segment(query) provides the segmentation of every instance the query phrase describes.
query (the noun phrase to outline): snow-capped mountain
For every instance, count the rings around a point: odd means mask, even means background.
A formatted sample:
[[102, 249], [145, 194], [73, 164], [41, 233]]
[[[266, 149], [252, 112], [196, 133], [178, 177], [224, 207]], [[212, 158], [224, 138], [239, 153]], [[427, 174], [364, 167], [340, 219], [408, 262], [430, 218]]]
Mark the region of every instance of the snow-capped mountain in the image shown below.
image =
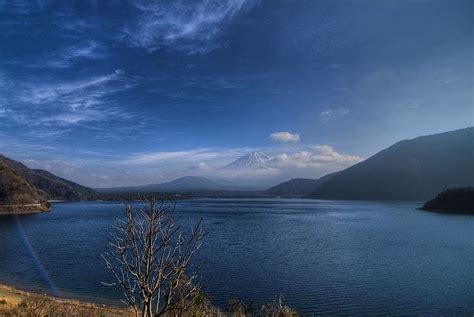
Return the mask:
[[265, 169], [270, 167], [269, 164], [271, 159], [265, 153], [261, 152], [254, 152], [241, 157], [225, 166], [224, 169], [238, 170], [247, 169]]

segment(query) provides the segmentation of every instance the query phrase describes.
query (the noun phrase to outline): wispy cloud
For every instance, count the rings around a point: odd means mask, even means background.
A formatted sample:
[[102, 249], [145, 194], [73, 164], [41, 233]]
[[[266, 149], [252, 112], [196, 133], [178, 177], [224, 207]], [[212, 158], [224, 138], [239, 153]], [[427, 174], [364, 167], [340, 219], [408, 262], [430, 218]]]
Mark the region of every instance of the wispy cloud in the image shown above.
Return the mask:
[[27, 64], [24, 66], [39, 68], [49, 67], [54, 68], [66, 68], [70, 67], [76, 63], [85, 60], [97, 60], [105, 58], [108, 56], [105, 47], [98, 42], [93, 40], [90, 40], [83, 43], [67, 46], [54, 52], [43, 55], [40, 61]]
[[345, 107], [339, 107], [341, 108], [330, 109], [320, 112], [320, 116], [327, 119], [337, 117], [341, 117], [349, 115], [351, 112], [351, 110]]
[[[30, 86], [30, 94], [23, 97], [24, 101], [31, 103], [38, 104], [46, 102], [52, 102], [60, 100], [62, 97], [69, 96], [87, 89], [101, 86], [111, 81], [119, 79], [119, 76], [125, 72], [117, 68], [113, 73], [102, 76], [90, 78], [81, 81], [69, 82], [36, 86], [38, 85]], [[79, 105], [74, 103], [70, 104], [72, 108]]]
[[200, 149], [195, 149], [183, 151], [162, 151], [147, 153], [141, 153], [132, 155], [125, 160], [120, 161], [117, 163], [128, 165], [152, 164], [163, 163], [163, 162], [170, 163], [170, 162], [179, 163], [185, 162], [198, 164], [203, 162], [201, 161], [223, 161], [236, 158], [250, 151], [252, 149], [245, 148], [227, 149], [223, 150], [208, 148], [202, 148]]
[[71, 129], [65, 128], [46, 127], [44, 128], [36, 129], [32, 130], [28, 130], [25, 134], [25, 138], [30, 139], [43, 139], [52, 140], [64, 137], [67, 134], [71, 131]]
[[[28, 1], [24, 1], [20, 0], [16, 1], [11, 1], [5, 0], [7, 1], [0, 1], [0, 9], [7, 12], [24, 15], [29, 14], [31, 11], [32, 6], [30, 2]], [[38, 3], [40, 2], [39, 0]]]
[[91, 77], [77, 81], [65, 80], [46, 84], [30, 83], [21, 83], [14, 92], [5, 91], [3, 96], [11, 106], [7, 116], [18, 123], [33, 126], [55, 124], [69, 126], [84, 122], [119, 120], [130, 119], [133, 115], [110, 100], [114, 93], [125, 90], [133, 86], [135, 82], [125, 77], [123, 70], [117, 69], [112, 73], [100, 76]]
[[300, 140], [300, 136], [298, 133], [282, 132], [275, 132], [271, 134], [270, 137], [273, 141], [282, 142], [297, 142]]
[[111, 120], [122, 119], [129, 119], [133, 116], [127, 112], [123, 110], [119, 110], [115, 109], [109, 110], [102, 108], [96, 109], [77, 109], [61, 114], [44, 118], [38, 119], [37, 124], [56, 123], [62, 125], [68, 126], [77, 124], [83, 122], [102, 122]]
[[126, 38], [130, 44], [145, 48], [151, 51], [167, 46], [172, 46], [172, 49], [182, 50], [192, 53], [206, 52], [216, 46], [215, 39], [219, 36], [226, 25], [237, 14], [252, 3], [247, 0], [215, 0], [193, 1], [189, 2], [180, 0], [169, 2], [155, 1], [144, 3], [136, 2], [135, 6], [140, 12], [137, 22], [133, 25], [129, 25], [125, 29]]

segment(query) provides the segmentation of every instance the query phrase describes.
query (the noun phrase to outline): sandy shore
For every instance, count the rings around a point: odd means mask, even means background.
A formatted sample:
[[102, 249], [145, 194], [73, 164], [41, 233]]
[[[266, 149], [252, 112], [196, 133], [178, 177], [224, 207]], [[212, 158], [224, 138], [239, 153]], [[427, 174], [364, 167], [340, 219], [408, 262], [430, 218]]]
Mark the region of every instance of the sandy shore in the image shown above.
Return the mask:
[[24, 291], [5, 285], [0, 285], [0, 316], [89, 316], [133, 316], [132, 311], [122, 308], [117, 308], [111, 307], [73, 300], [56, 298], [48, 295], [32, 293]]

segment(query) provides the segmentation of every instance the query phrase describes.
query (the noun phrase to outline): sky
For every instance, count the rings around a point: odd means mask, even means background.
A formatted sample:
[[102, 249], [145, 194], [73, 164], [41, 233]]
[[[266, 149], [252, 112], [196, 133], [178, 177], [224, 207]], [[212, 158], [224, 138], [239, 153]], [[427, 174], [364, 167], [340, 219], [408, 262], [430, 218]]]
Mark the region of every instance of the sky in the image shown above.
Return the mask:
[[350, 166], [403, 139], [474, 126], [473, 77], [473, 46], [474, 2], [458, 0], [357, 0], [282, 1], [278, 0], [114, 1], [0, 1], [0, 153], [34, 168], [42, 168], [87, 186], [108, 187], [157, 183], [188, 175], [213, 176], [223, 166], [247, 153], [261, 151], [278, 161], [277, 178], [316, 177]]

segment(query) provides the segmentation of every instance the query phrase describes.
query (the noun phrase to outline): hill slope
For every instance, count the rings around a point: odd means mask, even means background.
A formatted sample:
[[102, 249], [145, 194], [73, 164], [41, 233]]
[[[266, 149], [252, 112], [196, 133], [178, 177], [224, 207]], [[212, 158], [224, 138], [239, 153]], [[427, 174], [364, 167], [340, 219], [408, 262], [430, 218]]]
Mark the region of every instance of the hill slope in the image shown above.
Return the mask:
[[[30, 169], [20, 162], [12, 160], [4, 156], [0, 155], [1, 176], [0, 181], [0, 187], [3, 191], [3, 196], [2, 201], [19, 200], [14, 196], [20, 194], [29, 196], [28, 201], [22, 203], [34, 203], [40, 201], [51, 199], [66, 200], [81, 200], [89, 197], [95, 195], [95, 191], [92, 189], [59, 177], [47, 171]], [[7, 188], [17, 188], [14, 190]]]
[[94, 190], [90, 188], [57, 176], [45, 170], [37, 169], [33, 169], [32, 171], [39, 176], [32, 179], [32, 183], [38, 188], [46, 192], [51, 199], [78, 200], [87, 198], [96, 194]]
[[4, 163], [4, 161], [0, 159], [0, 204], [34, 204], [40, 202], [41, 200], [40, 196], [35, 188], [23, 178], [14, 170]]
[[295, 178], [272, 187], [267, 189], [263, 194], [274, 196], [288, 197], [292, 197], [296, 198], [305, 196], [316, 190], [316, 189], [336, 175], [336, 173], [332, 173], [317, 179]]
[[319, 188], [307, 196], [308, 198], [362, 200], [425, 200], [448, 188], [474, 186], [474, 127], [401, 141], [378, 153], [368, 159], [340, 172]]

